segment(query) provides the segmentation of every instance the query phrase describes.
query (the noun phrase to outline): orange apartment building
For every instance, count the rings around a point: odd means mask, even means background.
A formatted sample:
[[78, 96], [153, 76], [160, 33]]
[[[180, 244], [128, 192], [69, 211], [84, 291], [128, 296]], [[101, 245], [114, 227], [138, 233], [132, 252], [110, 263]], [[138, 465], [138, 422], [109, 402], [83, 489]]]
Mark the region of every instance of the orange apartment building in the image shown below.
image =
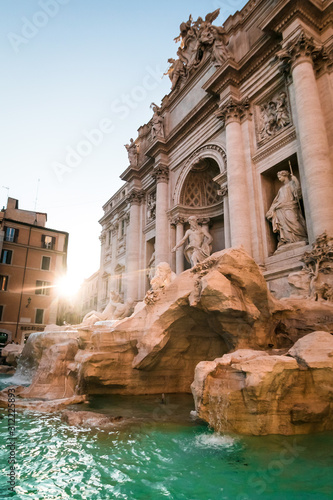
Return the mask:
[[7, 204], [7, 208], [0, 211], [0, 252], [1, 256], [0, 267], [0, 343], [12, 340], [19, 343], [33, 331], [43, 330], [47, 324], [55, 324], [57, 319], [58, 299], [56, 285], [57, 279], [66, 272], [67, 262], [68, 233], [45, 227], [48, 214], [18, 209], [18, 200], [9, 197]]

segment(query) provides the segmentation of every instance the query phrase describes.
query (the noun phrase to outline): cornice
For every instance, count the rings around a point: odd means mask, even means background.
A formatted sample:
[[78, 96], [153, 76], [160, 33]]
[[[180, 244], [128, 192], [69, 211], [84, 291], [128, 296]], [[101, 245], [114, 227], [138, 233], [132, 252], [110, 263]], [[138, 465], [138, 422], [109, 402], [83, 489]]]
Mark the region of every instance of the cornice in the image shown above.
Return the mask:
[[276, 6], [272, 8], [261, 25], [259, 27], [265, 31], [270, 31], [281, 32], [292, 22], [295, 17], [300, 17], [314, 28], [320, 31], [322, 27], [323, 15], [324, 9], [310, 0], [281, 0]]

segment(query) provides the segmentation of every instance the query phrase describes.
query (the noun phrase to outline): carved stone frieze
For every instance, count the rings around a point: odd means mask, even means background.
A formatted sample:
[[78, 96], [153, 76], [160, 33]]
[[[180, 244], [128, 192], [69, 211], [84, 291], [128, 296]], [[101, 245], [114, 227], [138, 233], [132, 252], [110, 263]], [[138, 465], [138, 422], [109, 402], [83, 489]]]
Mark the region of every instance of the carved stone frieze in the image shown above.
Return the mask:
[[266, 142], [268, 140], [274, 137], [279, 133], [292, 124], [292, 119], [287, 91], [280, 91], [269, 99], [256, 106], [256, 126], [258, 143]]

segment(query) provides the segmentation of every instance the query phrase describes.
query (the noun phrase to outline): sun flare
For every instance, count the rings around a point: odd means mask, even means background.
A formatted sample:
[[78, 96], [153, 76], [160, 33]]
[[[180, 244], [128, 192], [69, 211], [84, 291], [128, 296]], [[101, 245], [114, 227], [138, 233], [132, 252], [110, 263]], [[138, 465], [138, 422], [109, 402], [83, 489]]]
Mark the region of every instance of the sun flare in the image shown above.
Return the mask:
[[56, 288], [59, 296], [62, 297], [68, 298], [73, 297], [78, 293], [81, 283], [81, 281], [72, 276], [68, 275], [63, 276], [57, 280], [56, 284]]

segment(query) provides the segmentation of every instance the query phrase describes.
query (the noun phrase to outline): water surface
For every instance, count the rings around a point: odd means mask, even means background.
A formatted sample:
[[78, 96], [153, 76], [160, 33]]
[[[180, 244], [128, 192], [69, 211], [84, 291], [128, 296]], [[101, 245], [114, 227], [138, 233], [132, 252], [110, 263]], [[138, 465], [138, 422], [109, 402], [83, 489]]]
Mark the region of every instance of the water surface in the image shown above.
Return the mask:
[[[68, 500], [81, 499], [102, 500], [106, 499], [151, 500], [167, 499], [180, 500], [324, 500], [333, 498], [333, 433], [293, 437], [274, 436], [264, 437], [247, 437], [221, 436], [213, 433], [200, 421], [195, 420], [189, 415], [194, 406], [191, 395], [167, 395], [167, 404], [162, 405], [158, 396], [129, 397], [111, 396], [100, 396], [92, 398], [89, 406], [78, 405], [77, 409], [91, 409], [116, 416], [121, 415], [126, 419], [126, 424], [109, 432], [71, 427], [61, 421], [60, 414], [47, 415], [34, 412], [20, 412], [17, 416], [16, 450], [17, 466], [17, 485], [15, 495], [6, 490], [8, 450], [5, 446], [7, 435], [7, 415], [5, 410], [1, 410], [1, 435], [0, 484], [3, 498], [47, 500], [64, 499]], [[8, 383], [9, 377], [1, 377], [3, 384]]]

